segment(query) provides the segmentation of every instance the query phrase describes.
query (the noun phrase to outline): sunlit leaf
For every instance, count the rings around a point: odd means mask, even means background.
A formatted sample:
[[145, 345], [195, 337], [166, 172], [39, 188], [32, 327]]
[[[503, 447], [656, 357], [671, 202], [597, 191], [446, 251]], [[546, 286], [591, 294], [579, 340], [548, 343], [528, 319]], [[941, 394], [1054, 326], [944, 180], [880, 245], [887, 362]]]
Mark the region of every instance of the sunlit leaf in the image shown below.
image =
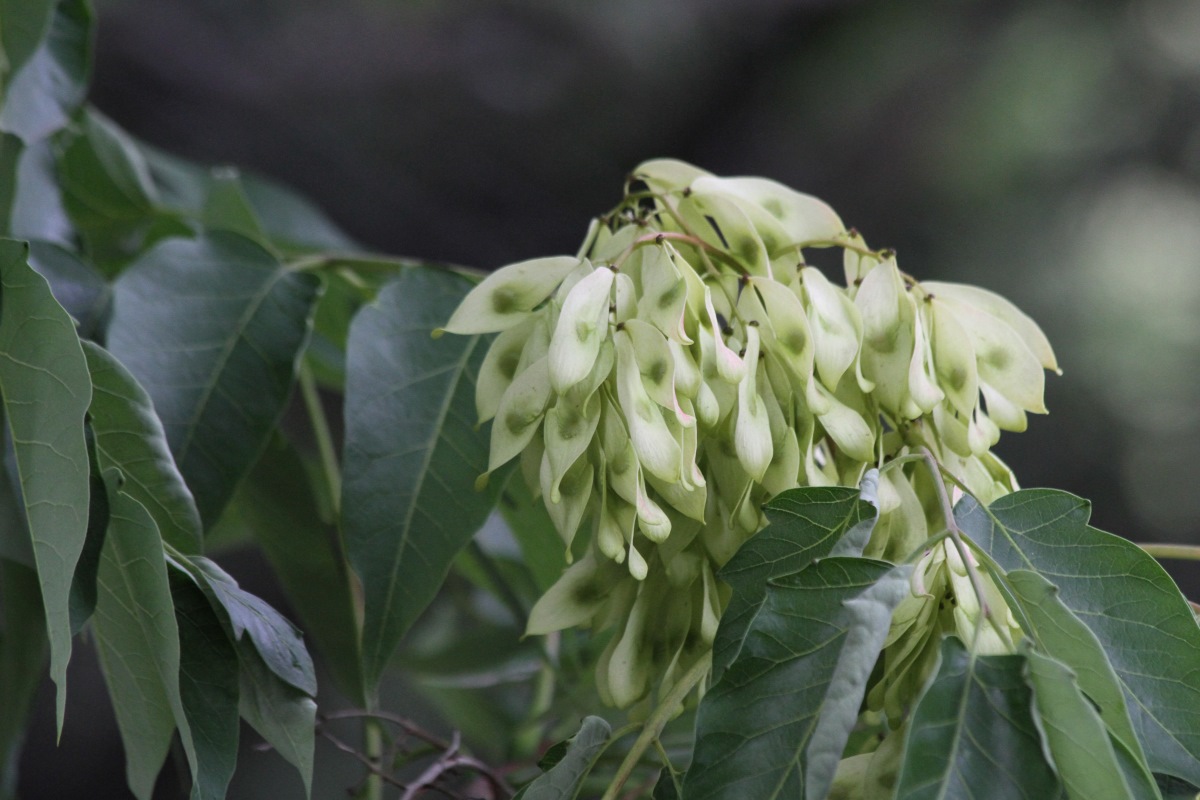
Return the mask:
[[158, 244], [127, 269], [114, 284], [113, 314], [107, 338], [108, 349], [128, 368], [151, 397], [176, 460], [206, 525], [214, 523], [237, 485], [260, 455], [290, 396], [298, 359], [305, 345], [319, 285], [317, 277], [288, 270], [259, 246], [235, 234], [216, 233], [193, 240], [171, 239]]
[[1025, 618], [1033, 627], [1032, 636], [1040, 649], [1071, 669], [1081, 689], [1098, 710], [1109, 732], [1118, 742], [1116, 750], [1130, 786], [1137, 788], [1153, 783], [1141, 745], [1134, 733], [1121, 685], [1100, 642], [1088, 626], [1063, 605], [1056, 587], [1036, 572], [1025, 570], [1013, 570], [1005, 578], [1015, 594]]
[[476, 477], [487, 470], [488, 438], [475, 427], [474, 383], [486, 347], [480, 338], [448, 335], [433, 341], [429, 333], [446, 321], [472, 284], [457, 275], [432, 269], [412, 268], [384, 288], [375, 302], [363, 308], [352, 324], [348, 349], [345, 415], [346, 433], [342, 502], [344, 531], [349, 559], [362, 582], [364, 598], [363, 667], [368, 690], [373, 688], [402, 636], [439, 589], [456, 554], [484, 521], [506, 476], [495, 474], [485, 492], [474, 491]]
[[[1123, 775], [1113, 744], [1099, 713], [1082, 692], [1071, 671], [1063, 664], [1030, 648], [1026, 654], [1027, 678], [1034, 693], [1035, 720], [1055, 769], [1070, 800], [1128, 800], [1135, 796]], [[1152, 781], [1136, 797], [1154, 797], [1154, 790]]]
[[986, 510], [968, 496], [955, 511], [963, 530], [1006, 570], [1026, 569], [1039, 572], [1057, 587], [1062, 604], [1089, 627], [1103, 648], [1124, 691], [1133, 728], [1145, 752], [1151, 770], [1200, 784], [1200, 669], [1200, 630], [1189, 606], [1163, 568], [1140, 548], [1121, 538], [1089, 527], [1090, 503], [1070, 494], [1051, 490], [1025, 490], [998, 499]]
[[85, 357], [69, 316], [53, 298], [46, 281], [27, 265], [25, 245], [0, 239], [0, 390], [15, 454], [22, 495], [41, 587], [51, 650], [51, 675], [59, 689], [57, 711], [60, 728], [65, 700], [66, 667], [71, 653], [69, 594], [75, 568], [86, 537], [88, 517], [89, 471], [83, 419], [90, 401], [91, 389]]

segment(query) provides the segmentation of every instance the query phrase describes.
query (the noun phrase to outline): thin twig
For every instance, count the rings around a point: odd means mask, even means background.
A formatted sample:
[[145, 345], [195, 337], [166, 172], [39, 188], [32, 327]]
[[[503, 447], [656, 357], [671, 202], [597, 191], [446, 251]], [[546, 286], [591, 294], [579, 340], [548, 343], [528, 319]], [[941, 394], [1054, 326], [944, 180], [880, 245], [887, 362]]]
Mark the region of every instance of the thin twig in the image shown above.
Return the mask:
[[322, 726], [318, 725], [317, 732], [337, 749], [353, 757], [359, 761], [368, 769], [371, 774], [392, 785], [403, 789], [405, 785], [396, 779], [373, 760], [336, 736]]
[[601, 800], [616, 800], [624, 784], [630, 776], [648, 747], [659, 735], [678, 707], [692, 690], [711, 670], [711, 653], [707, 653], [698, 659], [681, 678], [648, 718], [639, 735], [619, 767], [616, 775]]
[[380, 775], [391, 784], [405, 788], [406, 794], [402, 797], [416, 797], [414, 793], [422, 788], [433, 788], [445, 792], [431, 783], [442, 774], [458, 768], [465, 768], [475, 771], [491, 785], [499, 797], [512, 797], [513, 791], [501, 775], [483, 762], [471, 756], [458, 752], [461, 744], [460, 735], [456, 730], [449, 742], [426, 730], [411, 720], [393, 713], [360, 709], [346, 709], [322, 715], [322, 722], [351, 719], [370, 719], [393, 724], [406, 734], [438, 749], [442, 754], [413, 784], [405, 785], [396, 781], [371, 759], [356, 751], [352, 753], [374, 772]]

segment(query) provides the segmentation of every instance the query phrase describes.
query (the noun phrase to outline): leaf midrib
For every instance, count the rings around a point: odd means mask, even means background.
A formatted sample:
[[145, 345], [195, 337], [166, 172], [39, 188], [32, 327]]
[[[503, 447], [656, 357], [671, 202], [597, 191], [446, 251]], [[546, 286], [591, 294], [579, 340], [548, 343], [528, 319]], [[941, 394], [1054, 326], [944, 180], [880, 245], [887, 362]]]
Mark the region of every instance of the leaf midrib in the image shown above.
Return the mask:
[[[454, 363], [456, 367], [454, 378], [444, 395], [430, 436], [427, 441], [425, 453], [412, 494], [412, 500], [406, 512], [401, 529], [400, 540], [389, 576], [385, 598], [382, 607], [389, 610], [387, 617], [392, 617], [393, 599], [399, 580], [399, 563], [404, 552], [408, 549], [413, 517], [416, 512], [438, 441], [442, 437], [445, 421], [456, 394], [458, 385], [466, 373], [466, 365], [479, 341], [480, 336], [473, 336], [467, 344], [458, 360]], [[371, 650], [373, 670], [380, 667], [373, 662], [378, 661], [384, 637], [376, 636]]]

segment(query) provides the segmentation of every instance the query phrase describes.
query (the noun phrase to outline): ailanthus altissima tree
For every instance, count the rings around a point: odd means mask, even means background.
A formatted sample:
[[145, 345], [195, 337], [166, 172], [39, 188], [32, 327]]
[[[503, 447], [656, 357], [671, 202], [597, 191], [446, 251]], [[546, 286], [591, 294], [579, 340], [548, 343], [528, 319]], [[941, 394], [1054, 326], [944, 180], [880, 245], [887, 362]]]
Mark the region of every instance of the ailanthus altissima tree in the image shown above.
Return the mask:
[[[982, 288], [914, 279], [891, 251], [872, 247], [823, 202], [763, 178], [721, 178], [677, 161], [651, 160], [633, 170], [616, 207], [593, 222], [578, 253], [515, 263], [489, 274], [364, 252], [294, 194], [234, 170], [202, 168], [147, 147], [85, 103], [92, 18], [84, 0], [0, 4], [0, 393], [6, 432], [0, 464], [0, 797], [12, 797], [31, 697], [45, 669], [56, 682], [58, 725], [74, 725], [65, 670], [79, 635], [94, 640], [121, 734], [131, 792], [147, 799], [172, 746], [180, 753], [181, 793], [202, 800], [227, 796], [243, 721], [302, 776], [278, 794], [310, 792], [315, 740], [356, 753], [365, 767], [360, 797], [452, 791], [529, 800], [653, 794], [657, 798], [1184, 798], [1200, 787], [1200, 632], [1188, 602], [1145, 550], [1088, 526], [1089, 503], [1057, 490], [1022, 490], [991, 448], [1043, 407], [1044, 372], [1058, 367], [1039, 326], [1000, 296]], [[290, 601], [294, 623], [239, 585], [218, 563], [229, 542], [262, 550]], [[442, 737], [385, 704], [396, 676], [439, 704], [454, 733]], [[838, 275], [811, 264], [819, 250], [842, 255]], [[345, 740], [344, 719], [363, 720], [361, 745]], [[313, 652], [329, 677], [318, 708]], [[330, 424], [327, 399], [340, 397], [344, 424]]]

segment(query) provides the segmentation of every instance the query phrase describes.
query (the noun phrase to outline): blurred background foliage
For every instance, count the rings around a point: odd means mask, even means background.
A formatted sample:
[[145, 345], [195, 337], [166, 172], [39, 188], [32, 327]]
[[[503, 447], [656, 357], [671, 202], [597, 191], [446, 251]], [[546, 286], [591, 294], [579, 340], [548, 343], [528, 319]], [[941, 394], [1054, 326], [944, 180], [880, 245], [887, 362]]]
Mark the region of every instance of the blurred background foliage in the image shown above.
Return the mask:
[[[902, 268], [918, 277], [976, 283], [1008, 296], [1040, 322], [1055, 345], [1065, 376], [1047, 381], [1048, 418], [1032, 418], [1029, 433], [1005, 436], [998, 448], [1024, 485], [1063, 488], [1095, 501], [1093, 524], [1140, 541], [1200, 541], [1200, 505], [1196, 461], [1200, 451], [1200, 5], [1193, 0], [1097, 0], [1083, 5], [1052, 2], [788, 2], [784, 0], [664, 0], [455, 2], [383, 0], [101, 0], [92, 102], [132, 133], [167, 152], [267, 175], [307, 194], [355, 239], [370, 249], [491, 269], [517, 259], [575, 251], [590, 218], [617, 203], [626, 171], [645, 158], [672, 155], [719, 173], [766, 175], [825, 199], [874, 246], [894, 246]], [[117, 757], [85, 749], [74, 763], [91, 796], [100, 796], [88, 758], [119, 766]], [[243, 761], [232, 796], [256, 797], [254, 759]], [[27, 797], [77, 796], [44, 777], [31, 781]], [[487, 753], [488, 715], [480, 710], [474, 748]], [[1189, 596], [1200, 597], [1200, 576], [1174, 569]], [[330, 786], [353, 783], [320, 760]], [[472, 701], [449, 693], [438, 702], [443, 711]], [[73, 696], [94, 704], [79, 678]], [[48, 727], [32, 738], [48, 744]]]

